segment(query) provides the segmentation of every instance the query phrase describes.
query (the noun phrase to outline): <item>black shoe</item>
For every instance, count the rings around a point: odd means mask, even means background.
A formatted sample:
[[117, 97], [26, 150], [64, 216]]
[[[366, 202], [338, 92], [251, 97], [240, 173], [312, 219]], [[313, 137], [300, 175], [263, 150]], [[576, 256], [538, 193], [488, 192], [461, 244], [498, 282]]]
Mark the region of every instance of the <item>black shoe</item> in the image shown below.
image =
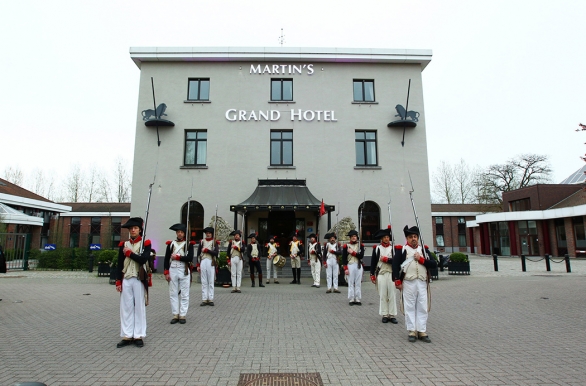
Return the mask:
[[316, 287], [316, 285], [314, 284], [310, 287]]
[[297, 284], [297, 281], [295, 279], [291, 282], [289, 283], [291, 284]]
[[204, 306], [208, 305], [208, 302], [203, 301], [205, 302], [200, 303], [200, 306]]
[[299, 280], [298, 282], [296, 283], [300, 285], [301, 284]]
[[235, 289], [234, 289], [230, 292], [232, 293], [236, 293], [239, 292]]
[[415, 342], [416, 342], [417, 338], [414, 336], [409, 336], [408, 339], [408, 341], [412, 343]]
[[389, 321], [389, 320], [385, 315], [382, 319], [382, 323], [388, 323]]
[[214, 306], [214, 302], [212, 301], [211, 301], [207, 304], [210, 306]]
[[398, 320], [397, 322], [396, 318], [392, 317], [389, 319], [390, 323], [394, 324], [398, 324]]
[[241, 290], [237, 289], [239, 290], [236, 290], [237, 293], [241, 293]]
[[421, 336], [420, 335], [419, 340], [421, 340], [426, 343], [431, 343], [431, 342], [430, 338], [426, 335], [425, 336]]
[[279, 281], [275, 280], [274, 279], [274, 284], [279, 284]]
[[175, 324], [179, 322], [179, 319], [173, 318], [170, 322], [170, 324]]
[[354, 305], [360, 306], [363, 304], [359, 301], [357, 301], [353, 303], [356, 304]]
[[179, 323], [182, 324], [186, 324], [186, 319], [179, 319]]
[[120, 348], [129, 345], [133, 343], [133, 340], [129, 340], [123, 339], [117, 344], [117, 348]]
[[255, 282], [252, 282], [252, 287], [255, 287]]
[[354, 302], [350, 301], [352, 302], [349, 302], [349, 305], [352, 306], [354, 305]]
[[265, 285], [261, 282], [260, 284], [259, 282], [259, 287], [265, 287]]
[[135, 339], [134, 342], [135, 346], [138, 347], [143, 347], [144, 345], [144, 343], [142, 339]]
[[334, 289], [333, 292], [336, 293], [340, 293], [342, 292], [337, 289]]

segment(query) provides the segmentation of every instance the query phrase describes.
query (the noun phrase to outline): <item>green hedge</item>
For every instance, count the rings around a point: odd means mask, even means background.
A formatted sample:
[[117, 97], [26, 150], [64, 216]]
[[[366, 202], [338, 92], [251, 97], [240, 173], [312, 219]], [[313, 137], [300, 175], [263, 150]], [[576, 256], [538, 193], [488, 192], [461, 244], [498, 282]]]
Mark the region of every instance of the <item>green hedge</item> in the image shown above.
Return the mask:
[[459, 252], [454, 252], [449, 256], [449, 260], [453, 262], [469, 262], [468, 256], [463, 253]]
[[69, 270], [88, 270], [88, 252], [86, 248], [58, 248], [55, 250], [43, 252], [38, 256], [38, 268]]
[[438, 258], [434, 252], [431, 251], [429, 252], [432, 258], [437, 262], [439, 261]]

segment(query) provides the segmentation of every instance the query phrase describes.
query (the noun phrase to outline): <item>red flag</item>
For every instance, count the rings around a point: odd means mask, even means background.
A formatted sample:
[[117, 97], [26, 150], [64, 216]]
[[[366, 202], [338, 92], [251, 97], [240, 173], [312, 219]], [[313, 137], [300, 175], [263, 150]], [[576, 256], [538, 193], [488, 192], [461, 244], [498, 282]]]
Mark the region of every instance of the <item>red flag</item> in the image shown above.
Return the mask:
[[326, 212], [324, 202], [322, 198], [321, 207], [320, 205], [319, 215], [320, 217], [324, 215], [325, 213], [326, 215]]

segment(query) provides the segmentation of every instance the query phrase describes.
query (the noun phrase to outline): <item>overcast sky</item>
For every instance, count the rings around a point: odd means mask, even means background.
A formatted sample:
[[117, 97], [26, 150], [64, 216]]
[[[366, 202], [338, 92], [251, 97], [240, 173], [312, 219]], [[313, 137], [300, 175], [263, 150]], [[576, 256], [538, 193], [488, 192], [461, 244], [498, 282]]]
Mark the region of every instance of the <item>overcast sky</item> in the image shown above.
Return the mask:
[[471, 165], [488, 166], [524, 152], [549, 155], [556, 184], [584, 164], [578, 157], [586, 152], [586, 133], [575, 132], [579, 122], [586, 123], [586, 1], [513, 1], [393, 1], [316, 1], [145, 1], [44, 1], [19, 1], [3, 2], [0, 18], [1, 43], [0, 78], [1, 127], [0, 176], [8, 166], [20, 168], [27, 175], [36, 168], [63, 178], [76, 162], [84, 169], [92, 164], [104, 170], [113, 169], [115, 157], [121, 156], [132, 162], [140, 71], [129, 57], [129, 48], [139, 46], [278, 46], [281, 27], [285, 35], [284, 47], [331, 47], [432, 49], [433, 59], [422, 75], [431, 174], [442, 160], [454, 164], [462, 158]]

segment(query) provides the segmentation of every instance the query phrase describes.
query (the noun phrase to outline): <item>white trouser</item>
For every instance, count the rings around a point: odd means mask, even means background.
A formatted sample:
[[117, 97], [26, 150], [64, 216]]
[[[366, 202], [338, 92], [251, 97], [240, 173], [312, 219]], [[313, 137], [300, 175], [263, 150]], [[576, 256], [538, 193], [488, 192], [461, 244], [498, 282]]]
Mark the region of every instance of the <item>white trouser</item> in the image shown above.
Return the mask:
[[212, 264], [212, 259], [203, 259], [200, 264], [200, 272], [202, 288], [202, 301], [213, 301], [214, 295], [214, 284], [215, 270]]
[[321, 263], [319, 260], [315, 261], [315, 258], [311, 257], [311, 263], [310, 261], [311, 267], [311, 271], [314, 283], [314, 285], [318, 286], [320, 285], [321, 277]]
[[[170, 301], [173, 315], [178, 315], [182, 317], [186, 316], [188, 310], [189, 302], [190, 278], [190, 274], [184, 275], [185, 268], [180, 266], [175, 267], [170, 267], [169, 272], [170, 277], [169, 288]], [[182, 293], [179, 295], [179, 290]]]
[[404, 280], [402, 284], [403, 286], [403, 303], [405, 315], [405, 323], [408, 331], [426, 332], [426, 325], [428, 317], [427, 305], [427, 282], [422, 280], [417, 279], [415, 280]]
[[301, 260], [299, 256], [297, 256], [292, 258], [291, 259], [291, 264], [292, 268], [301, 268]]
[[348, 279], [348, 299], [351, 301], [361, 301], [361, 283], [363, 270], [361, 265], [355, 263], [353, 264], [349, 264], [348, 267], [349, 274]]
[[327, 285], [328, 289], [332, 289], [332, 283], [334, 289], [338, 289], [338, 283], [339, 267], [336, 256], [328, 257], [327, 262], [326, 274], [327, 278]]
[[243, 259], [239, 256], [235, 256], [231, 258], [231, 279], [232, 287], [239, 288], [240, 288], [241, 284], [242, 277], [243, 263]]
[[395, 316], [397, 315], [396, 294], [396, 289], [395, 285], [393, 281], [391, 272], [387, 272], [378, 275], [377, 279], [377, 283], [378, 291], [380, 298], [379, 315], [384, 316], [388, 315]]
[[271, 277], [271, 269], [273, 272], [273, 277], [276, 281], [277, 277], [277, 268], [274, 264], [274, 257], [271, 259], [270, 260], [267, 256], [266, 265], [266, 278], [268, 282]]
[[145, 289], [141, 281], [135, 278], [123, 279], [122, 290], [120, 297], [120, 301], [121, 337], [129, 339], [143, 339], [146, 335], [146, 317], [145, 294]]

